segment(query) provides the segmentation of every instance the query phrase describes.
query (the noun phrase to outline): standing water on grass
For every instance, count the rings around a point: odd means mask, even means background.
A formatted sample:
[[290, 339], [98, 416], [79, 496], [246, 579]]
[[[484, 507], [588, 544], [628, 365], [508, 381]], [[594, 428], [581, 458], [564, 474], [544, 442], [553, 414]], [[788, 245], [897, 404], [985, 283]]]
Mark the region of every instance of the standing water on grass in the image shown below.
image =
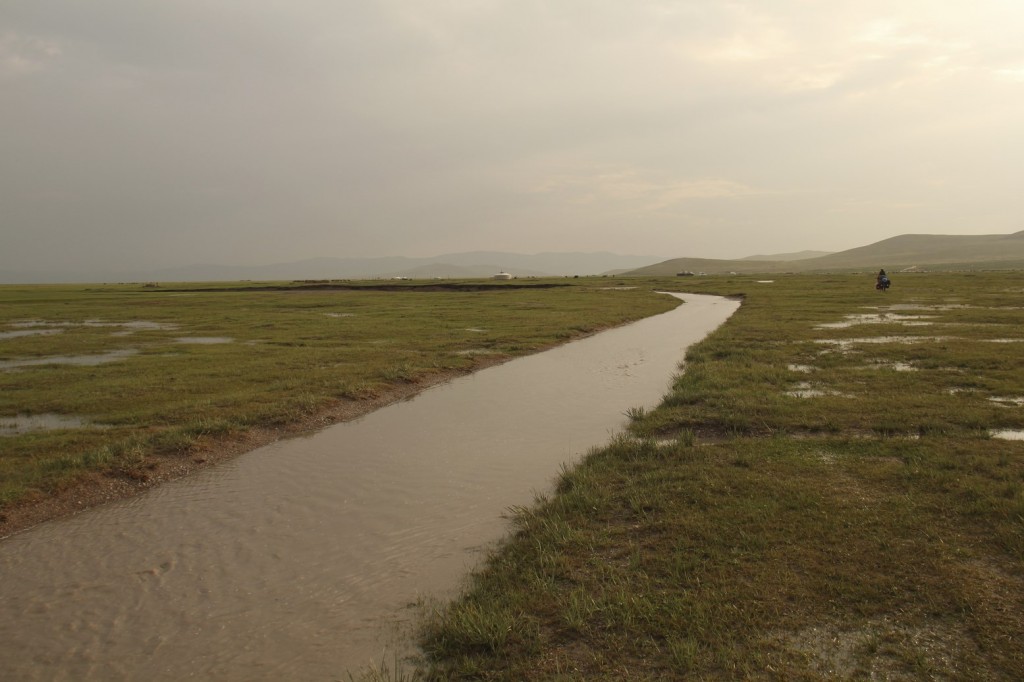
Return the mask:
[[684, 294], [685, 304], [670, 312], [460, 378], [351, 422], [334, 425], [309, 436], [281, 441], [135, 498], [41, 525], [0, 542], [0, 678], [6, 680], [216, 679], [220, 680], [339, 679], [407, 650], [409, 632], [419, 598], [451, 598], [488, 547], [507, 532], [506, 509], [532, 503], [535, 493], [549, 491], [562, 463], [572, 463], [622, 429], [628, 408], [655, 405], [665, 393], [687, 347], [726, 320], [739, 304], [722, 298]]

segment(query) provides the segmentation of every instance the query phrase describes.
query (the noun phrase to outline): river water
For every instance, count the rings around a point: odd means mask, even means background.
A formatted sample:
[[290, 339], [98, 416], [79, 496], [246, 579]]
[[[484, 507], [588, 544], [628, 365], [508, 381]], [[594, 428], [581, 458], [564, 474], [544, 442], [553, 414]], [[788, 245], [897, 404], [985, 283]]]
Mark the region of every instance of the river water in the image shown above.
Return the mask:
[[507, 531], [506, 509], [531, 503], [538, 492], [548, 492], [562, 463], [572, 463], [625, 427], [627, 408], [657, 405], [689, 346], [726, 320], [739, 303], [716, 297], [682, 294], [685, 304], [669, 312], [451, 381], [354, 421], [331, 426], [308, 436], [280, 441], [183, 480], [167, 483], [141, 496], [38, 526], [0, 542], [0, 680], [338, 680], [384, 659], [390, 666], [415, 618], [417, 599], [450, 599], [487, 549]]

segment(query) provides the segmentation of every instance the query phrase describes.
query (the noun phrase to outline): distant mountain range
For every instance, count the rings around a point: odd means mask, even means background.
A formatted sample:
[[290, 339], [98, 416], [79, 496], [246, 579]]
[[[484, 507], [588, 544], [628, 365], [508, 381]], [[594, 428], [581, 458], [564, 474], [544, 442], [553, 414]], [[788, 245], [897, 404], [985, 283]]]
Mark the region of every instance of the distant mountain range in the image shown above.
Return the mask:
[[903, 270], [945, 270], [1024, 269], [1024, 231], [1011, 234], [983, 235], [938, 235], [912, 234], [897, 236], [868, 245], [834, 253], [803, 258], [801, 254], [782, 254], [774, 256], [757, 256], [736, 260], [725, 260], [690, 258], [677, 258], [633, 270], [625, 274], [656, 276], [676, 275], [682, 272], [717, 274], [734, 272], [738, 274], [801, 272], [832, 272], [885, 269], [891, 272]]
[[429, 258], [386, 257], [382, 258], [320, 258], [258, 266], [198, 265], [149, 271], [35, 272], [0, 271], [0, 283], [171, 282], [237, 281], [242, 280], [269, 281], [396, 278], [427, 279], [438, 278], [455, 279], [489, 277], [503, 271], [519, 277], [617, 274], [671, 276], [683, 272], [717, 274], [734, 272], [744, 274], [799, 272], [835, 272], [884, 268], [891, 272], [908, 269], [929, 270], [1024, 269], [1024, 231], [1011, 234], [991, 235], [944, 235], [906, 234], [841, 252], [804, 251], [770, 255], [756, 255], [734, 260], [679, 258], [661, 261], [653, 256], [619, 255], [605, 252], [520, 254], [503, 252], [473, 252], [445, 254]]
[[428, 278], [468, 278], [489, 277], [503, 271], [518, 276], [584, 276], [626, 271], [657, 262], [659, 258], [652, 256], [619, 255], [605, 252], [589, 253], [551, 253], [523, 254], [500, 252], [465, 252], [426, 258], [388, 257], [374, 258], [339, 258], [323, 257], [292, 262], [253, 266], [202, 265], [146, 271], [93, 271], [71, 272], [44, 271], [22, 272], [0, 270], [0, 283], [37, 283], [136, 282], [144, 281], [173, 282], [236, 281], [242, 280], [279, 281], [320, 279]]

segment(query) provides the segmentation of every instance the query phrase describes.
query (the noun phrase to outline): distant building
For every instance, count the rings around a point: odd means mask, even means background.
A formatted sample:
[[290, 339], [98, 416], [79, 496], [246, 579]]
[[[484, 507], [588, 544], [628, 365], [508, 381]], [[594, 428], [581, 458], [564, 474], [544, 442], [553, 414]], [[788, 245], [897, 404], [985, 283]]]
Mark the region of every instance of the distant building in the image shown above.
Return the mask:
[[677, 273], [677, 276], [683, 277], [686, 276], [694, 276], [694, 273], [690, 271], [681, 271]]
[[499, 280], [509, 280], [513, 279], [513, 275], [512, 275], [503, 271], [494, 275], [492, 279]]

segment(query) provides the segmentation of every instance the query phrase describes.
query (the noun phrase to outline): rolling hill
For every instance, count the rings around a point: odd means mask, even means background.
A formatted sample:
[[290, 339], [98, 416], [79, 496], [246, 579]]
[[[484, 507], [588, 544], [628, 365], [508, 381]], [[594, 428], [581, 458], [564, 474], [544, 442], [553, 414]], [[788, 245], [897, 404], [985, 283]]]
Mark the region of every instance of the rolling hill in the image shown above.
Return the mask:
[[821, 272], [886, 269], [893, 272], [906, 269], [939, 270], [1024, 269], [1024, 230], [1018, 233], [995, 235], [942, 235], [910, 234], [897, 236], [864, 246], [822, 256], [795, 260], [762, 260], [758, 257], [736, 260], [722, 260], [691, 258], [678, 258], [630, 271], [630, 275], [650, 275], [663, 276], [686, 272], [720, 274], [733, 272], [741, 274], [796, 272]]
[[831, 252], [805, 250], [800, 252], [768, 255], [755, 255], [744, 257], [742, 260], [773, 261], [788, 261], [803, 260], [831, 255]]

